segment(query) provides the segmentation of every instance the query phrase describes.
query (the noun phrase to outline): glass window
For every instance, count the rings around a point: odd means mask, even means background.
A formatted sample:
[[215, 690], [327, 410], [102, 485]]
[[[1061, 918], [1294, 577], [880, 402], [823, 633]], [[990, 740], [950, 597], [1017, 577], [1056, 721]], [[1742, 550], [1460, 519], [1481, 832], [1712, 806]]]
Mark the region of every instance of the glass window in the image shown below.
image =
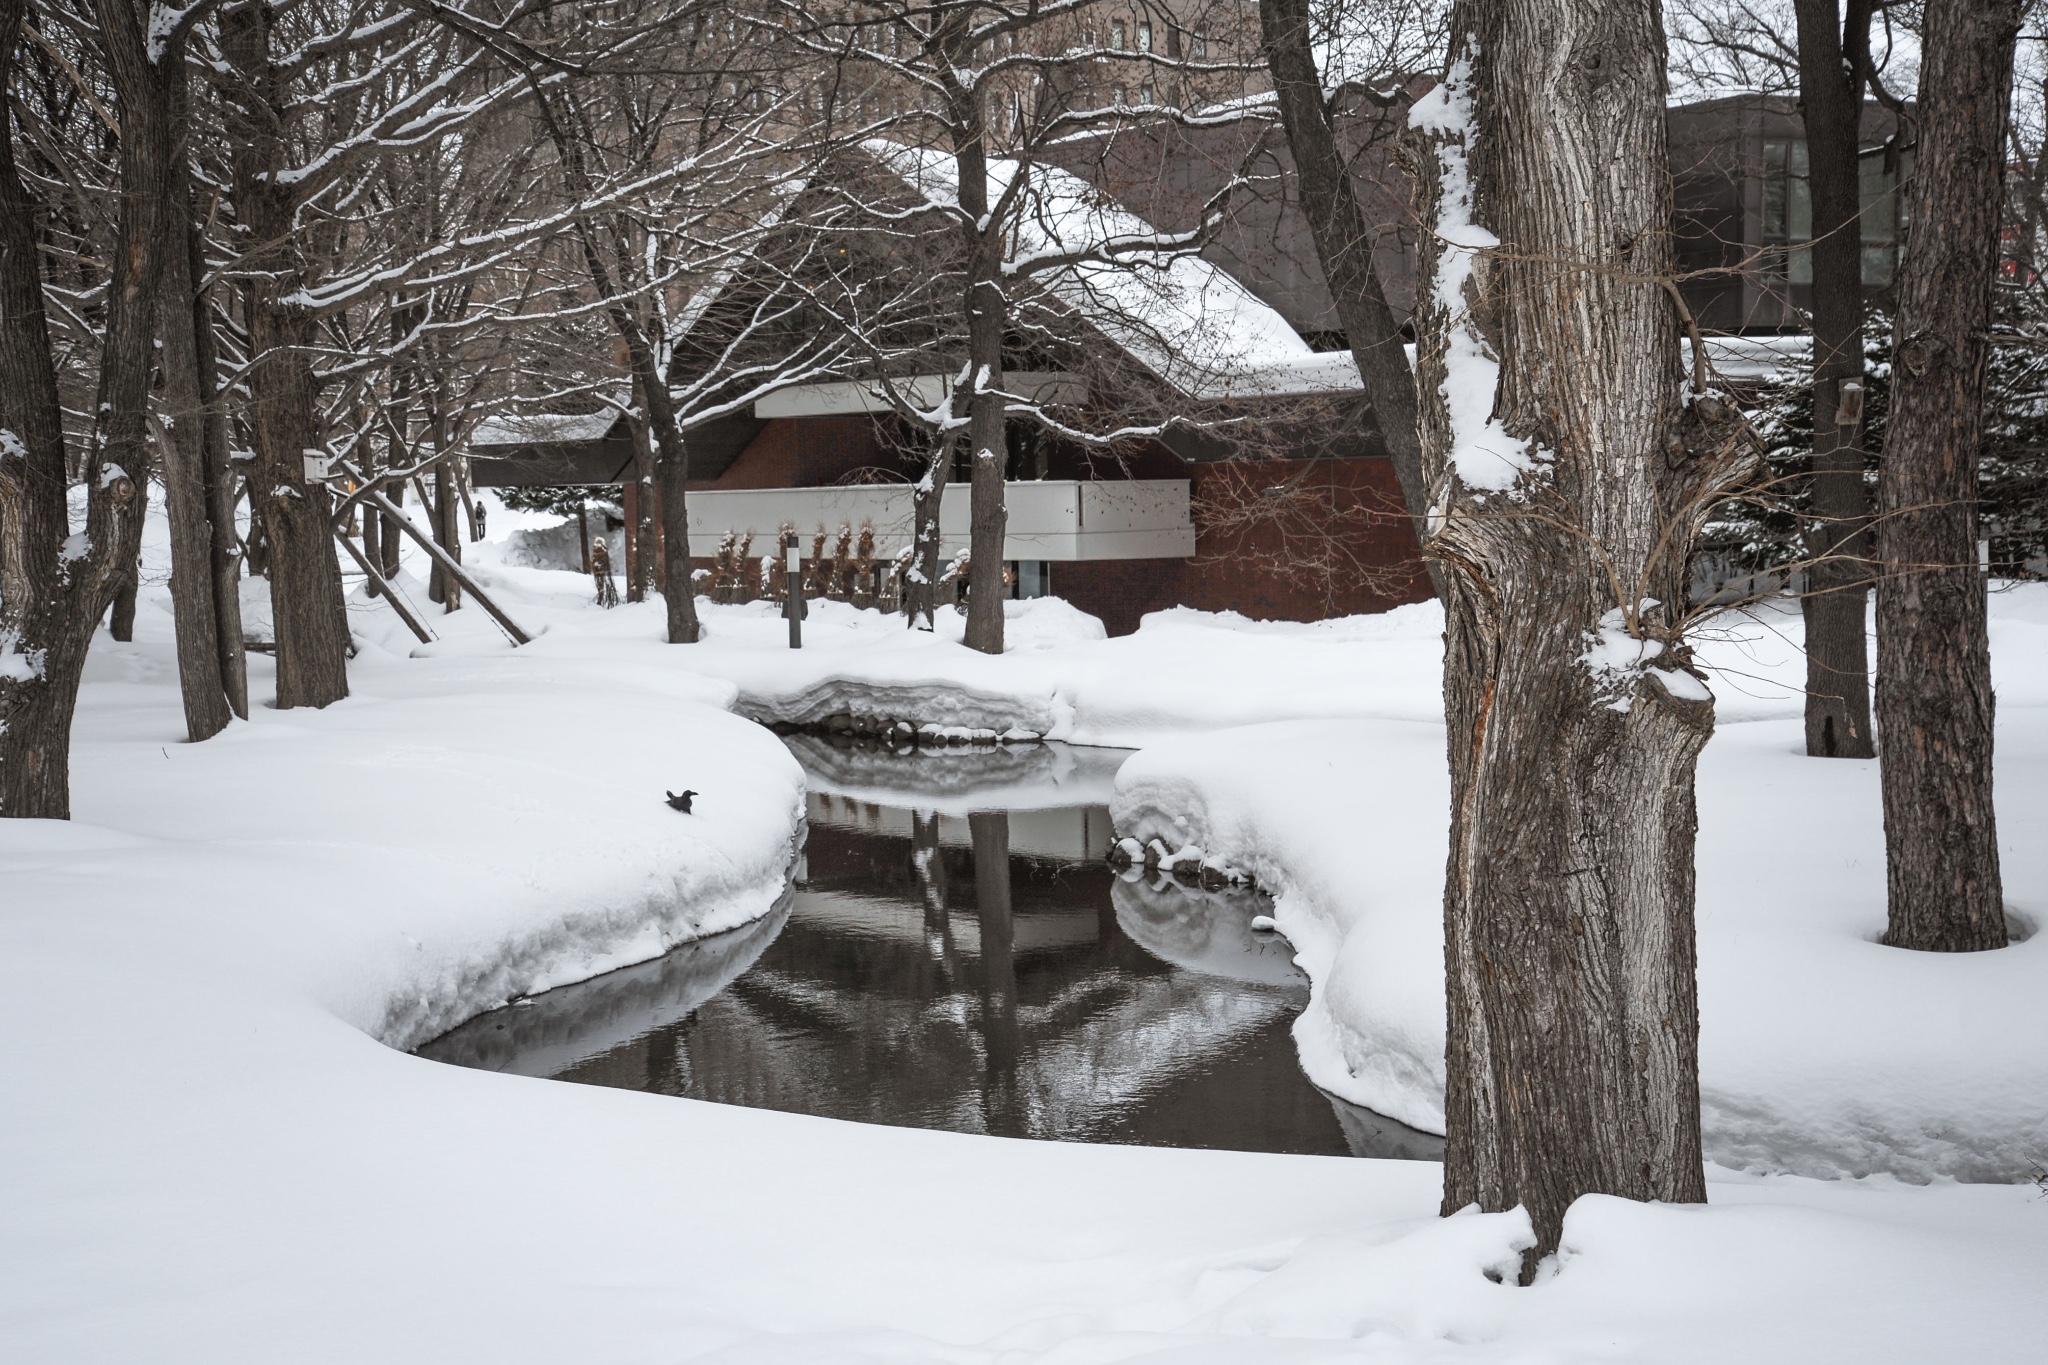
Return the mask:
[[1765, 143], [1762, 188], [1762, 237], [1765, 248], [1763, 272], [1783, 283], [1810, 284], [1812, 279], [1811, 250], [1802, 244], [1811, 240], [1812, 226], [1808, 148], [1802, 141]]
[[1197, 33], [1191, 37], [1191, 52], [1194, 57], [1199, 59], [1208, 57], [1208, 42], [1204, 35]]
[[1899, 174], [1887, 170], [1887, 158], [1882, 147], [1864, 152], [1859, 159], [1859, 197], [1862, 221], [1862, 284], [1880, 288], [1891, 284], [1895, 273], [1904, 232], [1905, 207], [1899, 187], [1904, 174], [1910, 173], [1911, 153], [1901, 154], [1897, 160]]
[[1137, 27], [1137, 33], [1138, 51], [1150, 53], [1153, 48], [1153, 25], [1148, 21], [1140, 21]]
[[1127, 25], [1125, 20], [1121, 19], [1112, 20], [1111, 29], [1111, 45], [1113, 49], [1121, 51], [1127, 48]]
[[1148, 106], [1156, 103], [1155, 88], [1151, 82], [1146, 82], [1141, 87], [1140, 91], [1141, 103]]

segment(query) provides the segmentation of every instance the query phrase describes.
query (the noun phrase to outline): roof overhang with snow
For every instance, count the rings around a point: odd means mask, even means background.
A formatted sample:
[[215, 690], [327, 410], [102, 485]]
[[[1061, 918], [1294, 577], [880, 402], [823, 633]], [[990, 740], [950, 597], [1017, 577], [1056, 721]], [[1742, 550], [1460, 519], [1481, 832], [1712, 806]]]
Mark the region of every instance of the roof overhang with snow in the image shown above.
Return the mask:
[[[754, 415], [763, 419], [889, 413], [897, 410], [897, 401], [919, 412], [930, 412], [947, 403], [956, 385], [953, 377], [936, 373], [885, 380], [856, 380], [794, 385], [765, 396], [754, 403]], [[1085, 379], [1065, 373], [1005, 371], [998, 381], [1002, 391], [1032, 404], [1080, 404], [1090, 395]]]

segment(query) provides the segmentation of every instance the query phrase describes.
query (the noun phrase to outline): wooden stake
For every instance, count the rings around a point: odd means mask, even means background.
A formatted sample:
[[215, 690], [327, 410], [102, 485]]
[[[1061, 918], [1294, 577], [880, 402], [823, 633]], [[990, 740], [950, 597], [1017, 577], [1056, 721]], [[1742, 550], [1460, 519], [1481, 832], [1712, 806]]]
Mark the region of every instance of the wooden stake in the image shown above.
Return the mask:
[[414, 539], [456, 583], [476, 597], [477, 601], [517, 645], [529, 644], [532, 638], [505, 613], [496, 604], [456, 560], [431, 538], [422, 533], [410, 520], [402, 517], [395, 506], [379, 492], [372, 491], [367, 499], [387, 513], [397, 518], [400, 529]]
[[337, 540], [361, 568], [375, 591], [386, 599], [404, 623], [422, 643], [431, 643], [437, 638], [412, 612], [394, 588], [372, 564], [368, 557], [345, 533], [345, 529], [337, 527], [333, 529]]

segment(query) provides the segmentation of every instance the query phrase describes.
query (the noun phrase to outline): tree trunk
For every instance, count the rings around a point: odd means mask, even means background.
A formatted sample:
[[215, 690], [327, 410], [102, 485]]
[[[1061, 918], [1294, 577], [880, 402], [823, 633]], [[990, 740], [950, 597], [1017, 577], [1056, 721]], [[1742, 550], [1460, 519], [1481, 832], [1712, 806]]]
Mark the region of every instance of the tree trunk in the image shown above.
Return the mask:
[[621, 493], [622, 519], [622, 551], [625, 561], [624, 569], [627, 580], [627, 603], [639, 600], [633, 595], [638, 573], [637, 559], [639, 542], [637, 531], [639, 520], [639, 483], [630, 477], [624, 482]]
[[[104, 333], [96, 438], [85, 459], [87, 514], [83, 542], [71, 539], [62, 415], [45, 314], [33, 201], [18, 177], [11, 136], [0, 135], [0, 686], [0, 817], [69, 819], [69, 738], [79, 683], [93, 631], [139, 554], [147, 448], [145, 425], [152, 355], [151, 311], [162, 263], [144, 196], [129, 190], [150, 175], [142, 138], [124, 138], [119, 149], [122, 180], [111, 282], [104, 304]], [[9, 89], [25, 0], [0, 0], [0, 89]]]
[[939, 521], [945, 487], [953, 456], [954, 442], [950, 437], [932, 435], [925, 473], [913, 489], [913, 557], [903, 585], [903, 603], [907, 627], [935, 630], [936, 593], [942, 541]]
[[657, 560], [652, 456], [637, 472], [637, 516], [634, 533], [636, 553], [635, 558], [639, 597], [644, 602], [653, 591]]
[[212, 583], [212, 533], [207, 511], [203, 419], [196, 364], [185, 174], [186, 107], [182, 43], [163, 55], [151, 53], [157, 35], [145, 32], [130, 0], [96, 0], [95, 8], [120, 111], [123, 144], [132, 144], [135, 155], [122, 157], [122, 189], [152, 243], [157, 286], [137, 320], [156, 333], [151, 369], [161, 368], [163, 415], [156, 425], [172, 557], [170, 588], [173, 609], [175, 652], [188, 739], [199, 743], [225, 728], [231, 717], [220, 669]]
[[[1444, 501], [1427, 519], [1427, 550], [1447, 564], [1445, 694], [1452, 787], [1451, 847], [1446, 876], [1447, 1132], [1443, 1210], [1528, 1208], [1537, 1238], [1524, 1272], [1557, 1247], [1564, 1211], [1585, 1192], [1680, 1202], [1702, 1202], [1693, 922], [1694, 764], [1713, 727], [1713, 704], [1679, 632], [1688, 552], [1710, 504], [1751, 462], [1736, 415], [1708, 395], [1684, 402], [1676, 318], [1661, 282], [1671, 271], [1663, 34], [1654, 0], [1466, 2], [1454, 10], [1451, 31], [1462, 36], [1450, 83], [1416, 106], [1414, 124], [1434, 134], [1441, 177], [1424, 177], [1438, 231], [1426, 235], [1418, 317], [1425, 473]], [[1469, 399], [1493, 385], [1492, 419]]]
[[289, 301], [306, 278], [298, 234], [296, 190], [277, 178], [288, 162], [279, 131], [286, 120], [271, 54], [274, 11], [268, 4], [231, 6], [219, 12], [219, 45], [235, 84], [225, 108], [236, 212], [250, 250], [240, 263], [251, 355], [258, 357], [244, 375], [250, 437], [257, 459], [251, 472], [253, 509], [262, 522], [275, 632], [278, 708], [321, 707], [348, 695], [346, 664], [349, 636], [339, 568], [329, 526], [332, 499], [325, 485], [304, 478], [303, 456], [323, 449], [316, 409], [319, 382], [311, 367], [312, 319]]
[[114, 594], [109, 620], [109, 634], [117, 642], [132, 642], [139, 587], [139, 561], [123, 574]]
[[657, 460], [660, 494], [657, 500], [662, 522], [663, 581], [669, 643], [697, 643], [700, 634], [690, 557], [686, 497], [688, 474], [687, 443], [679, 438], [675, 443], [680, 455], [662, 454]]
[[1837, 0], [1796, 0], [1801, 96], [1807, 137], [1812, 214], [1813, 440], [1811, 491], [1813, 521], [1807, 526], [1807, 590], [1802, 598], [1807, 658], [1806, 745], [1809, 756], [1867, 758], [1874, 754], [1870, 722], [1866, 611], [1871, 574], [1866, 543], [1869, 506], [1859, 407], [1844, 411], [1842, 383], [1864, 378], [1859, 165], [1862, 77], [1846, 68], [1842, 24], [1869, 26], [1869, 9], [1864, 0], [1852, 0], [1846, 22], [1838, 16]]
[[[1296, 177], [1297, 193], [1326, 279], [1374, 417], [1388, 447], [1406, 511], [1418, 537], [1431, 499], [1424, 477], [1414, 377], [1399, 328], [1384, 293], [1373, 254], [1373, 242], [1336, 138], [1312, 44], [1309, 0], [1259, 0], [1262, 40]], [[1444, 592], [1441, 567], [1433, 559], [1426, 564], [1439, 597]]]
[[244, 720], [249, 715], [245, 641], [240, 595], [244, 550], [236, 525], [237, 492], [226, 421], [219, 394], [212, 304], [201, 287], [205, 274], [204, 240], [197, 217], [192, 213], [188, 178], [185, 216], [189, 229], [189, 268], [194, 287], [192, 313], [197, 389], [202, 408], [202, 432], [207, 511], [211, 535], [210, 561], [218, 659], [223, 687], [233, 713]]
[[1888, 867], [1889, 945], [1927, 950], [1966, 951], [2003, 947], [2007, 941], [1993, 801], [1994, 702], [1988, 649], [1986, 587], [1977, 564], [1977, 482], [1988, 327], [2001, 221], [2004, 156], [2020, 0], [1928, 0], [1922, 32], [1917, 166], [1907, 189], [1912, 225], [1901, 263], [1890, 418], [1879, 484], [1878, 715], [1883, 740], [1882, 779]]
[[[387, 581], [391, 580], [401, 571], [402, 533], [398, 527], [397, 518], [380, 514], [381, 528], [381, 548], [384, 556], [382, 570]], [[392, 482], [388, 487], [390, 500], [394, 507], [403, 508], [406, 494], [404, 482]]]
[[[973, 456], [970, 488], [969, 599], [964, 643], [970, 648], [993, 654], [1003, 653], [1005, 628], [1004, 552], [1006, 536], [1005, 475], [1005, 401], [997, 394], [978, 392], [973, 396], [968, 439]], [[999, 363], [989, 369], [990, 383], [1001, 384]], [[994, 349], [999, 357], [999, 331]]]
[[[962, 239], [967, 265], [965, 312], [968, 366], [965, 389], [970, 480], [969, 601], [964, 644], [991, 655], [1003, 653], [1005, 629], [1003, 575], [1007, 515], [1004, 503], [1007, 454], [1005, 431], [1006, 401], [999, 394], [1003, 374], [1002, 344], [1009, 320], [1001, 268], [1008, 231], [990, 210], [984, 118], [978, 85], [956, 95], [952, 114]], [[963, 28], [949, 38], [962, 53], [967, 39]]]
[[[391, 399], [386, 416], [386, 465], [393, 469], [405, 469], [413, 463], [412, 428], [412, 403], [417, 360], [407, 359], [397, 365], [391, 381]], [[394, 579], [401, 569], [402, 535], [395, 517], [379, 514], [380, 528], [378, 538], [383, 557], [379, 567], [387, 581]], [[400, 306], [394, 301], [390, 326], [394, 347], [415, 331], [424, 314], [424, 305]], [[393, 506], [404, 507], [407, 481], [400, 479], [386, 486]]]
[[[171, 589], [177, 657], [188, 740], [199, 742], [226, 728], [233, 715], [222, 670], [222, 636], [214, 578], [215, 535], [209, 510], [205, 402], [200, 390], [195, 324], [196, 279], [192, 271], [187, 196], [182, 175], [171, 175], [160, 220], [165, 242], [163, 273], [156, 315], [164, 410], [160, 446], [172, 555]], [[171, 137], [167, 172], [185, 156], [181, 137]], [[170, 69], [181, 82], [184, 68], [179, 63]]]
[[[361, 510], [362, 547], [365, 560], [381, 574], [383, 561], [382, 540], [383, 516], [374, 510]], [[363, 473], [373, 480], [380, 472], [373, 456], [367, 459]], [[376, 598], [381, 591], [374, 580], [367, 580], [365, 586], [366, 597]]]
[[[461, 559], [461, 539], [458, 521], [458, 503], [450, 460], [445, 457], [435, 461], [433, 480], [432, 536], [435, 543], [455, 559]], [[437, 563], [434, 569], [434, 583], [438, 590], [437, 600], [441, 602], [445, 612], [451, 613], [461, 608], [461, 589], [459, 583]]]

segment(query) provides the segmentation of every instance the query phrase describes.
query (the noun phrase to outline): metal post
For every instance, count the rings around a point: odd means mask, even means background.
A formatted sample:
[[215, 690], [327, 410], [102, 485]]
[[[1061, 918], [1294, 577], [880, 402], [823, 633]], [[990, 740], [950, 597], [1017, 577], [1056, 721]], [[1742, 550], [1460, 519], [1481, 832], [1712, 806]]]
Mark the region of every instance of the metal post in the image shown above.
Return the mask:
[[784, 547], [786, 574], [786, 595], [785, 610], [789, 623], [789, 642], [792, 649], [801, 649], [801, 623], [806, 611], [802, 588], [799, 536], [793, 532], [785, 536]]

